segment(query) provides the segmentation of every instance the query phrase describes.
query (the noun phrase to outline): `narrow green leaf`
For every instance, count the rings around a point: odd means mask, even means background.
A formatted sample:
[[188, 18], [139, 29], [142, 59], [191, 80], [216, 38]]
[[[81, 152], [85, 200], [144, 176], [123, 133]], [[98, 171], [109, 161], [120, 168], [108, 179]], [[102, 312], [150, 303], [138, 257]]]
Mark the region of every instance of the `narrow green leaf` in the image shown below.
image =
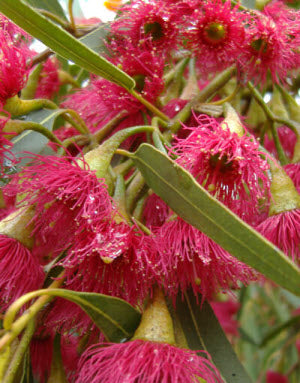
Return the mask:
[[101, 294], [93, 293], [79, 292], [63, 289], [51, 289], [45, 290], [45, 294], [54, 296], [58, 296], [73, 302], [80, 306], [85, 311], [108, 340], [117, 343], [129, 339], [134, 333], [140, 321], [141, 317], [141, 313], [125, 301], [121, 299]]
[[231, 254], [243, 262], [249, 265], [283, 287], [300, 297], [300, 271], [279, 249], [268, 241], [238, 217], [200, 186], [192, 176], [167, 156], [148, 144], [142, 144], [132, 158], [142, 173], [147, 183], [172, 209], [176, 213], [186, 221], [207, 235]]
[[87, 70], [88, 71], [105, 78], [129, 90], [134, 88], [135, 84], [134, 80], [124, 72], [88, 48], [81, 42], [49, 20], [42, 16], [32, 8], [24, 3], [20, 0], [0, 0], [0, 11], [25, 30], [34, 37], [41, 41], [55, 52]]
[[27, 3], [33, 7], [51, 12], [53, 14], [58, 16], [64, 20], [64, 21], [68, 21], [68, 20], [58, 0], [25, 0], [26, 2]]
[[54, 340], [53, 347], [53, 351], [52, 358], [50, 375], [47, 381], [47, 383], [68, 383], [66, 376], [62, 359], [61, 350], [61, 338], [60, 334], [56, 334]]
[[185, 293], [185, 299], [182, 300], [181, 292], [178, 296], [176, 304], [176, 313], [189, 346], [193, 350], [206, 350], [211, 356], [213, 362], [224, 378], [227, 383], [253, 383], [239, 360], [226, 336], [223, 331], [210, 305], [206, 301], [200, 306], [201, 297], [196, 298], [193, 292]]

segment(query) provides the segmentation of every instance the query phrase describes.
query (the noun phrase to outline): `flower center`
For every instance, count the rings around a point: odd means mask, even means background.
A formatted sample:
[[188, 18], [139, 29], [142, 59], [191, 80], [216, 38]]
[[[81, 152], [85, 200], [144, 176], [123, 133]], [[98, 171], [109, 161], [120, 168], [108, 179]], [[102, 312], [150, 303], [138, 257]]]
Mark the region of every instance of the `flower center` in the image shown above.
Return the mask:
[[144, 27], [144, 31], [146, 35], [151, 35], [153, 40], [157, 40], [161, 39], [164, 35], [162, 26], [159, 22], [155, 21], [155, 22], [145, 24]]
[[217, 44], [221, 42], [226, 36], [226, 32], [227, 34], [226, 28], [222, 24], [215, 22], [213, 22], [209, 24], [204, 28], [204, 36], [207, 41], [213, 44]]
[[134, 79], [136, 83], [135, 89], [140, 93], [143, 91], [145, 84], [145, 76], [140, 74], [138, 75], [133, 76]]
[[254, 40], [251, 42], [251, 46], [254, 50], [263, 54], [267, 53], [268, 47], [267, 41], [266, 41], [262, 38], [257, 38], [259, 39]]
[[212, 168], [213, 168], [218, 172], [224, 173], [229, 170], [230, 171], [232, 167], [232, 162], [228, 162], [228, 158], [227, 155], [224, 155], [220, 158], [219, 154], [217, 154], [211, 156], [209, 161]]

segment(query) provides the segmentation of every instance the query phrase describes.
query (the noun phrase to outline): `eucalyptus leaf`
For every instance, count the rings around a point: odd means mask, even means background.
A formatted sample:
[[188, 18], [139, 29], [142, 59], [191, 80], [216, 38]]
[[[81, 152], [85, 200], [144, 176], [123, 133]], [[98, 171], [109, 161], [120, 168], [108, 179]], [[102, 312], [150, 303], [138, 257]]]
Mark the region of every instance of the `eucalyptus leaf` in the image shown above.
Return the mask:
[[67, 22], [68, 20], [58, 0], [25, 0], [25, 2], [32, 6], [36, 8], [45, 10], [50, 12], [55, 15], [60, 17], [62, 19]]
[[297, 327], [299, 330], [300, 324], [300, 315], [297, 315], [291, 318], [290, 318], [283, 323], [274, 328], [267, 333], [261, 341], [260, 346], [260, 347], [264, 347], [268, 342], [272, 340], [283, 331], [291, 327]]
[[129, 339], [134, 333], [139, 324], [141, 317], [141, 313], [124, 300], [110, 296], [101, 294], [84, 292], [80, 292], [64, 289], [49, 289], [45, 290], [39, 290], [45, 295], [57, 296], [68, 300], [80, 306], [87, 314], [91, 318], [95, 324], [109, 341], [118, 343]]
[[102, 57], [98, 55], [70, 34], [37, 12], [31, 7], [20, 0], [0, 0], [0, 11], [25, 30], [34, 37], [41, 41], [55, 52], [85, 69], [90, 72], [103, 77], [129, 90], [133, 89], [135, 85], [135, 81], [124, 72]]
[[225, 206], [212, 196], [202, 187], [196, 181], [191, 175], [167, 156], [148, 144], [142, 144], [132, 157], [136, 165], [140, 170], [148, 185], [171, 207], [173, 211], [186, 221], [207, 235], [231, 254], [243, 262], [249, 265], [283, 287], [300, 297], [300, 271], [278, 248], [268, 241], [243, 221]]
[[195, 350], [206, 350], [210, 355], [213, 362], [224, 378], [227, 383], [253, 383], [239, 360], [226, 336], [223, 331], [210, 305], [206, 302], [199, 306], [200, 297], [195, 297], [193, 290], [185, 293], [184, 301], [180, 292], [176, 302], [176, 314], [190, 349]]

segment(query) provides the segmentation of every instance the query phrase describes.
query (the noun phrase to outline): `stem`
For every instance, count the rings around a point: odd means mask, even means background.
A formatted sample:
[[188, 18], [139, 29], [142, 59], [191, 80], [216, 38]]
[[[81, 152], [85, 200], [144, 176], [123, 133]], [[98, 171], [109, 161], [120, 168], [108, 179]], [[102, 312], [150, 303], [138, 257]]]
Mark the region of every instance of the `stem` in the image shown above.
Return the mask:
[[280, 141], [279, 138], [277, 130], [273, 121], [270, 122], [271, 128], [271, 130], [274, 142], [278, 156], [279, 160], [282, 165], [284, 165], [288, 164], [288, 160], [287, 159]]
[[143, 177], [140, 172], [138, 172], [132, 181], [127, 189], [126, 193], [127, 211], [130, 212], [132, 211], [134, 204], [138, 195], [141, 191], [145, 185], [145, 181]]
[[37, 64], [45, 61], [52, 55], [55, 53], [52, 50], [48, 49], [47, 49], [42, 52], [38, 54], [32, 59], [27, 60], [29, 61], [28, 65], [30, 69], [31, 68]]
[[113, 169], [115, 174], [117, 175], [121, 174], [125, 174], [131, 169], [133, 165], [133, 161], [130, 159], [127, 160], [120, 164], [115, 166]]
[[156, 116], [157, 117], [153, 117], [151, 121], [151, 125], [155, 126], [155, 127], [159, 128], [159, 126], [163, 127], [164, 128], [169, 128], [168, 123], [160, 118]]
[[151, 103], [145, 99], [138, 93], [134, 90], [130, 90], [129, 93], [133, 96], [145, 106], [146, 106], [148, 110], [149, 110], [154, 114], [161, 118], [163, 121], [167, 121], [168, 122], [170, 120], [169, 117], [162, 112]]
[[12, 120], [8, 122], [7, 122], [3, 130], [5, 132], [14, 132], [18, 134], [18, 135], [24, 132], [25, 131], [31, 130], [39, 133], [48, 138], [48, 139], [62, 147], [63, 147], [63, 143], [49, 130], [42, 125], [34, 122], [30, 122], [18, 120]]
[[58, 16], [49, 11], [42, 9], [38, 9], [39, 12], [43, 15], [47, 17], [51, 20], [58, 24], [62, 27], [67, 30], [70, 30], [70, 25], [68, 23]]
[[229, 81], [236, 70], [235, 66], [232, 66], [224, 71], [218, 75], [203, 89], [200, 92], [194, 99], [187, 103], [183, 109], [172, 119], [173, 124], [169, 127], [174, 134], [181, 128], [181, 123], [186, 121], [190, 117], [192, 108], [197, 104], [204, 102], [217, 91], [221, 88]]
[[280, 124], [282, 124], [288, 127], [298, 136], [300, 133], [300, 126], [298, 122], [283, 117], [279, 117], [273, 114], [273, 113], [270, 109], [265, 103], [262, 96], [259, 91], [255, 88], [251, 82], [248, 82], [247, 86], [254, 97], [263, 110], [266, 116], [271, 120]]
[[213, 102], [210, 102], [209, 105], [222, 105], [227, 102], [230, 102], [235, 96], [238, 92], [240, 88], [240, 86], [241, 85], [237, 84], [234, 90], [231, 95], [228, 96], [223, 99]]
[[125, 110], [124, 110], [119, 113], [111, 120], [106, 124], [98, 131], [94, 134], [95, 139], [97, 142], [101, 142], [115, 127], [118, 123], [122, 121], [122, 119], [129, 113]]
[[73, 10], [73, 0], [69, 0], [68, 3], [68, 10], [70, 21], [70, 26], [72, 29], [74, 33], [75, 35], [76, 33], [76, 27], [74, 19]]
[[[85, 134], [91, 134], [83, 119], [79, 116], [77, 112], [72, 109], [66, 109], [63, 116], [68, 122], [72, 123], [72, 124], [80, 133]], [[72, 118], [71, 120], [67, 115], [67, 120], [65, 117], [65, 113], [69, 114]], [[77, 119], [77, 123], [76, 121]], [[73, 122], [70, 122], [71, 121]]]
[[[50, 302], [54, 297], [46, 294], [49, 294], [49, 290], [53, 289], [57, 290], [56, 288], [61, 286], [64, 281], [63, 278], [64, 270], [51, 285], [45, 290], [40, 290], [29, 293], [21, 297], [10, 306], [7, 311], [4, 317], [3, 322], [3, 327], [8, 331], [0, 340], [0, 351], [6, 346], [10, 344], [23, 330], [27, 325], [36, 315], [44, 306], [45, 304]], [[40, 295], [41, 295], [40, 291], [45, 292], [45, 296], [41, 296], [37, 301], [33, 303], [31, 307], [19, 318], [14, 322], [15, 317], [22, 306], [30, 300]]]
[[17, 348], [11, 361], [10, 362], [5, 374], [4, 378], [4, 382], [7, 383], [13, 383], [14, 381], [15, 375], [22, 361], [24, 355], [27, 349], [35, 330], [35, 323], [34, 319], [29, 322], [27, 327], [25, 330], [21, 340], [17, 347]]
[[58, 109], [57, 105], [53, 102], [49, 100], [45, 99], [22, 100], [17, 96], [15, 96], [7, 100], [4, 106], [4, 110], [10, 113], [11, 113], [12, 116], [16, 117], [22, 115], [27, 114], [30, 112], [38, 110], [43, 108], [50, 109]]

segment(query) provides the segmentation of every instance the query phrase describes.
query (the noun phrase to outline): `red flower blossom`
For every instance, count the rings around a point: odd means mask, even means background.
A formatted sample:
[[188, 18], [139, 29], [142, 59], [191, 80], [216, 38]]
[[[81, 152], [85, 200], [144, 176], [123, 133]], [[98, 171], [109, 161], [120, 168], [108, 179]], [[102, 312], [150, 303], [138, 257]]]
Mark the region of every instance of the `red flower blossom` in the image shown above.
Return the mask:
[[[125, 90], [121, 87], [104, 79], [99, 79], [91, 82], [90, 85], [75, 93], [63, 103], [63, 107], [67, 107], [76, 110], [84, 120], [91, 131], [95, 132], [116, 116], [123, 111], [123, 115], [122, 128], [143, 123], [140, 111], [145, 111], [145, 107]], [[110, 59], [115, 65], [122, 64], [122, 69], [136, 80], [137, 86], [137, 90], [150, 102], [155, 102], [157, 98], [163, 89], [163, 80], [162, 80], [164, 64], [163, 58], [156, 58], [153, 52], [126, 46], [127, 50], [121, 58], [119, 55]], [[117, 49], [113, 43], [114, 47], [110, 46], [110, 49]]]
[[[66, 257], [59, 263], [64, 267], [66, 280], [65, 285], [69, 290], [95, 292], [114, 296], [124, 299], [133, 305], [141, 304], [151, 290], [154, 279], [153, 273], [155, 250], [151, 237], [144, 235], [137, 227], [122, 223], [109, 222], [101, 227], [97, 227], [94, 231], [83, 231], [76, 236], [74, 245], [69, 251]], [[64, 329], [79, 328], [84, 330], [91, 327], [91, 320], [77, 305], [61, 300], [57, 300], [47, 318], [47, 326], [54, 326]]]
[[166, 50], [170, 48], [175, 48], [177, 40], [178, 31], [179, 15], [170, 11], [170, 8], [163, 2], [145, 2], [141, 0], [136, 0], [124, 5], [120, 11], [120, 17], [115, 20], [111, 25], [111, 30], [113, 34], [117, 35], [125, 36], [128, 43], [134, 46], [154, 47], [160, 50]]
[[300, 251], [299, 247], [300, 241], [300, 209], [296, 209], [284, 212], [269, 217], [257, 226], [256, 229], [258, 231], [266, 238], [274, 244], [280, 249], [287, 255], [296, 261], [300, 259]]
[[59, 67], [58, 61], [50, 58], [43, 64], [42, 70], [40, 74], [37, 90], [36, 88], [35, 98], [44, 98], [51, 99], [59, 90], [60, 83], [58, 75], [58, 71]]
[[43, 270], [37, 258], [19, 241], [2, 234], [0, 234], [0, 284], [1, 298], [0, 303], [1, 311], [3, 312], [8, 308], [11, 303], [26, 293], [40, 288], [44, 278]]
[[298, 67], [299, 63], [298, 43], [295, 35], [299, 34], [296, 30], [292, 30], [286, 20], [281, 18], [275, 22], [273, 18], [264, 14], [257, 12], [255, 16], [250, 18], [248, 23], [249, 27], [245, 29], [246, 33], [245, 41], [246, 47], [239, 58], [239, 63], [243, 77], [247, 80], [253, 80], [256, 84], [260, 81], [265, 81], [268, 71], [271, 74], [273, 81], [277, 82], [281, 81], [285, 81], [288, 72]]
[[28, 73], [28, 69], [26, 67], [26, 62], [27, 56], [24, 50], [12, 44], [11, 42], [7, 41], [3, 32], [1, 32], [0, 35], [1, 55], [0, 68], [0, 108], [2, 108], [6, 101], [8, 99], [18, 94], [25, 85], [27, 80]]
[[221, 383], [223, 381], [219, 373], [207, 357], [207, 353], [203, 352], [201, 357], [198, 352], [185, 349], [181, 349], [165, 343], [160, 343], [138, 340], [128, 342], [119, 344], [100, 344], [90, 347], [82, 356], [79, 365], [78, 372], [77, 383], [108, 383], [112, 382], [117, 383], [125, 382], [130, 383], [139, 383], [143, 382], [148, 383], [195, 383], [199, 381], [199, 377], [203, 379], [208, 383]]
[[173, 151], [178, 157], [176, 161], [190, 172], [195, 177], [199, 184], [203, 186], [208, 190], [220, 201], [245, 220], [254, 220], [261, 210], [258, 201], [267, 201], [269, 196], [270, 182], [266, 172], [269, 166], [266, 160], [260, 156], [265, 154], [259, 151], [259, 145], [253, 136], [245, 134], [240, 138], [237, 134], [231, 132], [226, 124], [219, 124], [215, 119], [204, 115], [197, 117], [198, 127], [188, 128], [191, 133], [186, 139], [178, 139], [174, 146]]
[[238, 6], [232, 8], [230, 1], [213, 0], [202, 4], [200, 8], [195, 10], [191, 18], [193, 21], [185, 30], [184, 35], [187, 39], [189, 48], [193, 51], [197, 59], [197, 65], [202, 72], [209, 73], [216, 71], [222, 70], [236, 61], [244, 45], [244, 41], [245, 35], [243, 23], [245, 19], [245, 15], [238, 11]]
[[195, 294], [200, 292], [204, 299], [212, 297], [213, 293], [232, 288], [239, 288], [239, 280], [244, 284], [257, 279], [255, 271], [232, 256], [204, 234], [181, 219], [178, 218], [165, 222], [159, 229], [154, 231], [159, 254], [157, 267], [159, 284], [165, 288], [166, 293], [172, 297], [176, 297], [179, 290], [184, 291], [191, 286]]
[[112, 205], [104, 180], [96, 177], [95, 172], [90, 170], [88, 164], [82, 159], [76, 159], [69, 157], [60, 158], [52, 156], [41, 156], [37, 155], [31, 158], [32, 163], [21, 171], [9, 185], [12, 191], [27, 194], [23, 202], [35, 206], [35, 215], [33, 219], [35, 226], [34, 231], [36, 243], [33, 251], [41, 257], [53, 257], [56, 252], [60, 252], [68, 247], [73, 241], [75, 236], [85, 227], [94, 228], [100, 222], [112, 216]]
[[0, 14], [0, 27], [1, 33], [3, 33], [6, 39], [19, 45], [22, 45], [27, 42], [32, 40], [32, 37], [28, 34], [25, 31], [15, 24], [5, 16], [2, 14]]

